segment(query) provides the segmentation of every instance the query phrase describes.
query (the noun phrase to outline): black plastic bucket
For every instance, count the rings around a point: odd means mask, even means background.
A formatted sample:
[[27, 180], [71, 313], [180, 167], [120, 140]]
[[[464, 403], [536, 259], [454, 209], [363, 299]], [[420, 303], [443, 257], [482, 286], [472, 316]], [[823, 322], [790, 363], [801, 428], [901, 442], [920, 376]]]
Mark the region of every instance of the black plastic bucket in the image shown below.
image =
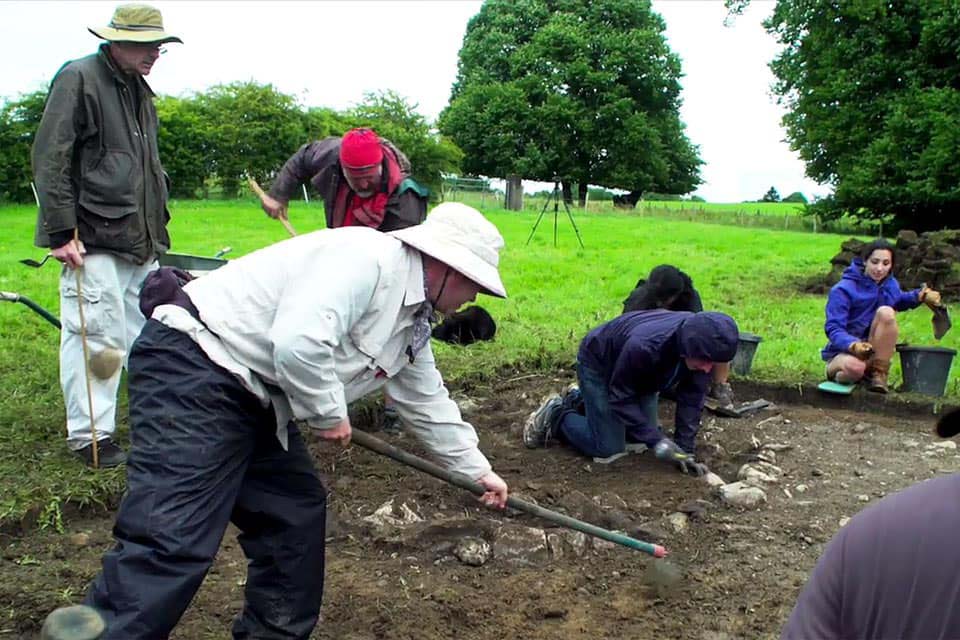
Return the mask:
[[737, 351], [732, 362], [732, 369], [735, 374], [741, 376], [745, 376], [749, 375], [752, 368], [752, 364], [758, 345], [763, 340], [760, 336], [750, 333], [740, 332]]
[[903, 378], [902, 391], [938, 396], [944, 395], [952, 362], [957, 351], [949, 348], [933, 346], [929, 347], [905, 345], [898, 345], [896, 349], [899, 353]]

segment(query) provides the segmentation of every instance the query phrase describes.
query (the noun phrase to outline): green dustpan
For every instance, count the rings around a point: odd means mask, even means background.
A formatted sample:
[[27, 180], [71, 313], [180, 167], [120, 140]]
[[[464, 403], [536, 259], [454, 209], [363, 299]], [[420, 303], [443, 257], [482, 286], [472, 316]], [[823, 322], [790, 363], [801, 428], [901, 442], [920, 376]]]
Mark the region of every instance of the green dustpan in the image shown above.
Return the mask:
[[824, 381], [818, 385], [818, 389], [827, 393], [846, 395], [851, 394], [856, 385], [854, 384], [843, 384], [832, 381]]

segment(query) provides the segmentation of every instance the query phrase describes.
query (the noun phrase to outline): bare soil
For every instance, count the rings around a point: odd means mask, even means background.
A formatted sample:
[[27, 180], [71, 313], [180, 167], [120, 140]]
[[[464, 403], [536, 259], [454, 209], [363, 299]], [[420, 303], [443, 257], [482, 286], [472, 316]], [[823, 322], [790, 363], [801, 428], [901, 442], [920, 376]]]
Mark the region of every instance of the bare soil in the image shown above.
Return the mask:
[[[776, 637], [813, 565], [842, 520], [892, 491], [959, 467], [956, 450], [932, 450], [932, 417], [889, 417], [802, 405], [781, 406], [741, 419], [720, 419], [705, 413], [700, 448], [711, 468], [729, 482], [735, 480], [739, 467], [757, 454], [756, 443], [790, 445], [776, 454], [784, 477], [768, 489], [766, 505], [744, 512], [723, 505], [705, 483], [679, 473], [645, 455], [630, 455], [609, 465], [599, 465], [558, 444], [545, 450], [525, 450], [518, 435], [524, 419], [547, 391], [558, 391], [571, 380], [532, 374], [460, 391], [479, 405], [469, 416], [480, 434], [482, 448], [516, 493], [547, 507], [568, 510], [573, 490], [597, 498], [599, 518], [604, 507], [614, 502], [649, 534], [660, 537], [671, 553], [667, 570], [681, 572], [682, 579], [669, 585], [655, 579], [654, 559], [624, 547], [589, 549], [582, 556], [570, 551], [523, 567], [496, 556], [480, 568], [462, 564], [451, 555], [451, 541], [466, 533], [489, 538], [502, 521], [549, 529], [552, 525], [522, 514], [494, 512], [480, 507], [472, 496], [356, 446], [345, 450], [323, 445], [314, 447], [317, 465], [330, 490], [331, 529], [328, 533], [326, 582], [322, 618], [312, 637], [332, 640], [476, 638], [701, 638], [705, 640]], [[87, 514], [68, 520], [64, 532], [38, 531], [0, 537], [0, 638], [34, 638], [45, 615], [55, 607], [79, 600], [111, 543], [112, 514]], [[182, 639], [228, 638], [231, 621], [242, 606], [245, 560], [231, 529], [204, 584], [172, 637]], [[360, 520], [395, 495], [417, 504], [429, 523], [405, 534], [385, 535]], [[697, 498], [710, 504], [679, 534], [663, 519]], [[416, 444], [402, 434], [389, 441], [417, 452]], [[672, 404], [664, 401], [662, 421], [672, 423]]]

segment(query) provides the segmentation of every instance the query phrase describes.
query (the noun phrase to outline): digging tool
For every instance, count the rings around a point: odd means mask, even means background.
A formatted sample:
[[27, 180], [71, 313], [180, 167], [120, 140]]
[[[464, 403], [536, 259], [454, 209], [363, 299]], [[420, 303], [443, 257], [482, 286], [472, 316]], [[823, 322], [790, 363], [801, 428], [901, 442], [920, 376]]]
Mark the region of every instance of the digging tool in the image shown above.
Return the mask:
[[0, 301], [6, 301], [14, 303], [21, 303], [33, 310], [58, 329], [61, 329], [61, 322], [51, 313], [35, 302], [28, 298], [19, 294], [11, 292], [0, 291]]
[[[663, 558], [668, 552], [663, 546], [641, 541], [576, 519], [512, 496], [508, 497], [507, 506], [542, 518], [559, 525], [649, 554], [657, 558]], [[414, 468], [479, 496], [483, 495], [486, 490], [478, 483], [459, 473], [448, 471], [434, 464], [391, 445], [366, 432], [354, 429], [351, 436], [351, 442]]]
[[[92, 465], [94, 469], [99, 468], [99, 455], [93, 403], [89, 346], [87, 341], [85, 315], [83, 308], [81, 265], [74, 269], [76, 279], [78, 311], [80, 324], [81, 336], [87, 395], [90, 414], [90, 423], [92, 443]], [[79, 244], [78, 229], [74, 228], [74, 240]]]
[[735, 406], [731, 405], [729, 406], [721, 405], [717, 402], [707, 397], [703, 406], [713, 413], [722, 417], [741, 418], [749, 415], [767, 407], [772, 403], [764, 399], [760, 399], [748, 402], [744, 402]]
[[[108, 347], [90, 356], [90, 368], [94, 375], [101, 379], [107, 379], [114, 375], [123, 363], [123, 352], [114, 348]], [[0, 301], [17, 302], [22, 303], [40, 315], [59, 330], [62, 328], [60, 322], [54, 315], [32, 300], [17, 293], [0, 291]]]
[[933, 309], [932, 321], [934, 336], [936, 340], [940, 340], [949, 330], [952, 326], [951, 320], [946, 306], [942, 304], [941, 305]]
[[40, 268], [52, 257], [52, 253], [47, 253], [41, 261], [37, 261], [32, 259], [23, 259], [19, 261], [20, 263], [33, 268]]
[[106, 627], [105, 623], [101, 615], [91, 607], [83, 605], [75, 605], [56, 609], [47, 616], [42, 627], [40, 640], [96, 640], [101, 637]]
[[[264, 198], [267, 194], [262, 189], [254, 178], [250, 177], [248, 179], [248, 183], [250, 187], [259, 198]], [[279, 219], [291, 237], [298, 235], [287, 218], [281, 217]]]
[[827, 380], [829, 381], [820, 382], [818, 389], [827, 393], [841, 395], [849, 395], [852, 393], [856, 386], [855, 384], [845, 384]]

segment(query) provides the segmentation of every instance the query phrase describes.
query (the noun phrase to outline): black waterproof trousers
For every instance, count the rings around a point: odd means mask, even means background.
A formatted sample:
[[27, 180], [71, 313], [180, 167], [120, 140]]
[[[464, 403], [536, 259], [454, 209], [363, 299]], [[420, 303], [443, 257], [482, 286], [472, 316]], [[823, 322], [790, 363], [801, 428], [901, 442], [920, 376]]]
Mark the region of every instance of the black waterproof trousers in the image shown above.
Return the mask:
[[189, 337], [150, 319], [132, 348], [129, 370], [129, 401], [132, 444], [127, 465], [127, 488], [113, 528], [117, 546], [103, 557], [103, 568], [89, 590], [85, 602], [101, 611], [108, 624], [103, 640], [166, 639], [190, 603], [210, 567], [229, 521], [240, 529], [239, 541], [249, 560], [244, 609], [233, 626], [233, 638], [279, 639], [308, 638], [318, 619], [323, 588], [326, 493], [295, 424], [289, 424], [289, 449], [284, 451], [276, 437], [273, 409], [264, 407], [230, 373], [213, 363]]

